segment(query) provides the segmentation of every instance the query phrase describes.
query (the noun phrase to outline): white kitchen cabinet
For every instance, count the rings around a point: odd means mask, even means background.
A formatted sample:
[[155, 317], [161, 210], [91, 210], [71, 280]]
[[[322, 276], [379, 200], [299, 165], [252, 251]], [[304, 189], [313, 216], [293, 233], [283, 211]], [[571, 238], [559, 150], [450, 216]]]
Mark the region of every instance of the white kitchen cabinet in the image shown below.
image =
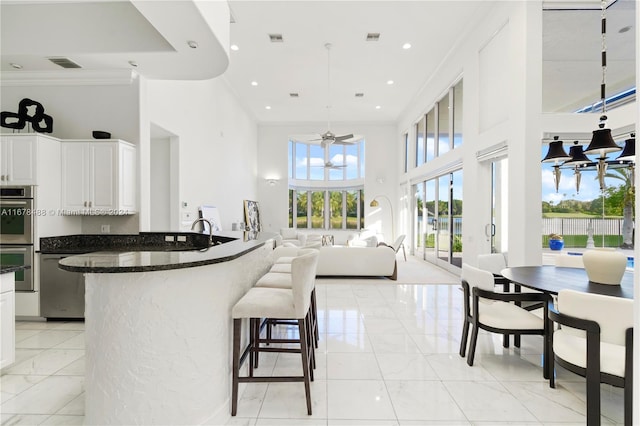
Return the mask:
[[62, 208], [65, 213], [72, 214], [103, 215], [119, 215], [136, 213], [136, 150], [132, 144], [118, 140], [104, 140], [102, 141], [62, 141]]
[[15, 272], [8, 272], [10, 273], [0, 274], [0, 365], [0, 369], [12, 364], [15, 360]]
[[36, 185], [36, 161], [37, 153], [38, 135], [4, 135], [0, 137], [0, 185]]

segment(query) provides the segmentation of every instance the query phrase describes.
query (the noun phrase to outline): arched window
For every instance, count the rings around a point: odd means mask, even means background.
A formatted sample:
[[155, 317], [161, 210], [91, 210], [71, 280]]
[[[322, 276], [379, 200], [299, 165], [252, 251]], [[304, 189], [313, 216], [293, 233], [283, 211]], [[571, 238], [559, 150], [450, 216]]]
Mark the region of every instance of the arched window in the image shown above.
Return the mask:
[[344, 144], [328, 144], [324, 146], [317, 143], [290, 140], [288, 149], [289, 211], [289, 226], [296, 228], [323, 229], [361, 229], [364, 225], [364, 156], [365, 142], [363, 138], [352, 143]]

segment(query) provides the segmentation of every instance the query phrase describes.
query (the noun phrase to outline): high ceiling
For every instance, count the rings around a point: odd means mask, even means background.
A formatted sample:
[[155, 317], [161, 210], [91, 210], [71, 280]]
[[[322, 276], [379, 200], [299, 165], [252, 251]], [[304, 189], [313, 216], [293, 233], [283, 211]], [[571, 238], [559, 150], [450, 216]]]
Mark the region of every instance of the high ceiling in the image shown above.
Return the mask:
[[[260, 1], [228, 0], [233, 19], [229, 44], [238, 46], [238, 51], [230, 51], [228, 63], [218, 40], [207, 25], [205, 2], [181, 1], [3, 1], [1, 6], [1, 68], [4, 79], [11, 75], [44, 71], [79, 72], [57, 68], [46, 57], [67, 57], [89, 70], [133, 69], [151, 79], [205, 79], [221, 73], [241, 101], [260, 122], [315, 122], [328, 120], [328, 111], [333, 122], [394, 122], [417, 93], [438, 71], [439, 64], [473, 25], [487, 16], [494, 2], [486, 0], [366, 1], [301, 0], [297, 1]], [[572, 111], [598, 98], [601, 78], [600, 57], [600, 2], [595, 0], [546, 0], [543, 16], [543, 111]], [[608, 94], [635, 86], [635, 0], [616, 0], [607, 10]], [[283, 42], [271, 43], [269, 34], [282, 34]], [[366, 41], [367, 33], [380, 33], [379, 41]], [[326, 43], [331, 43], [331, 65], [329, 69]], [[187, 41], [198, 41], [197, 49], [189, 48]], [[11, 63], [22, 65], [22, 70], [12, 69]], [[403, 49], [404, 43], [411, 43], [411, 48]]]
[[[441, 61], [478, 17], [487, 13], [487, 6], [477, 1], [311, 1], [285, 2], [241, 1], [229, 2], [236, 22], [231, 27], [231, 42], [239, 46], [239, 50], [231, 53], [230, 67], [225, 77], [261, 122], [316, 121], [327, 120], [326, 106], [331, 105], [331, 118], [340, 121], [394, 121], [426, 82], [436, 72]], [[272, 43], [269, 36], [274, 33], [282, 34], [284, 42]], [[331, 64], [329, 77], [326, 43], [331, 43]], [[379, 41], [366, 41], [368, 33], [380, 33]], [[411, 43], [411, 49], [402, 49], [405, 43]], [[299, 97], [291, 98], [289, 93], [298, 93]], [[329, 100], [328, 77], [331, 85]]]

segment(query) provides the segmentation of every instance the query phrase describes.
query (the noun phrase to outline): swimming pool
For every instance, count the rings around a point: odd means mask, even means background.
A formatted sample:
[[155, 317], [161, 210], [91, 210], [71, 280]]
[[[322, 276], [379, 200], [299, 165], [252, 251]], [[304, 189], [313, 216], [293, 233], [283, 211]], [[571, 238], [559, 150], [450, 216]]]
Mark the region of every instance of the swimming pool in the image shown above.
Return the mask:
[[[629, 269], [633, 270], [634, 268], [634, 257], [630, 256], [627, 256], [627, 264], [626, 268]], [[579, 256], [580, 256], [584, 253], [576, 252], [567, 252], [568, 255]]]

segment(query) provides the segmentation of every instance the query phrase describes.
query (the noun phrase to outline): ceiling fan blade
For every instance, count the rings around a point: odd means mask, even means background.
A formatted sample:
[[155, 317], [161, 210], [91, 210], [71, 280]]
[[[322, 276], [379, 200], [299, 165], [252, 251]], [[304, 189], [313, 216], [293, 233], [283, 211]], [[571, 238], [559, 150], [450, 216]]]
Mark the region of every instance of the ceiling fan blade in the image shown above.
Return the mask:
[[289, 139], [293, 141], [302, 142], [317, 142], [322, 141], [322, 139], [321, 135], [317, 134], [299, 134], [297, 135], [293, 135], [289, 136]]
[[346, 135], [340, 136], [336, 136], [335, 138], [336, 142], [338, 142], [345, 141], [345, 140], [353, 138], [354, 135], [352, 134], [348, 134]]

